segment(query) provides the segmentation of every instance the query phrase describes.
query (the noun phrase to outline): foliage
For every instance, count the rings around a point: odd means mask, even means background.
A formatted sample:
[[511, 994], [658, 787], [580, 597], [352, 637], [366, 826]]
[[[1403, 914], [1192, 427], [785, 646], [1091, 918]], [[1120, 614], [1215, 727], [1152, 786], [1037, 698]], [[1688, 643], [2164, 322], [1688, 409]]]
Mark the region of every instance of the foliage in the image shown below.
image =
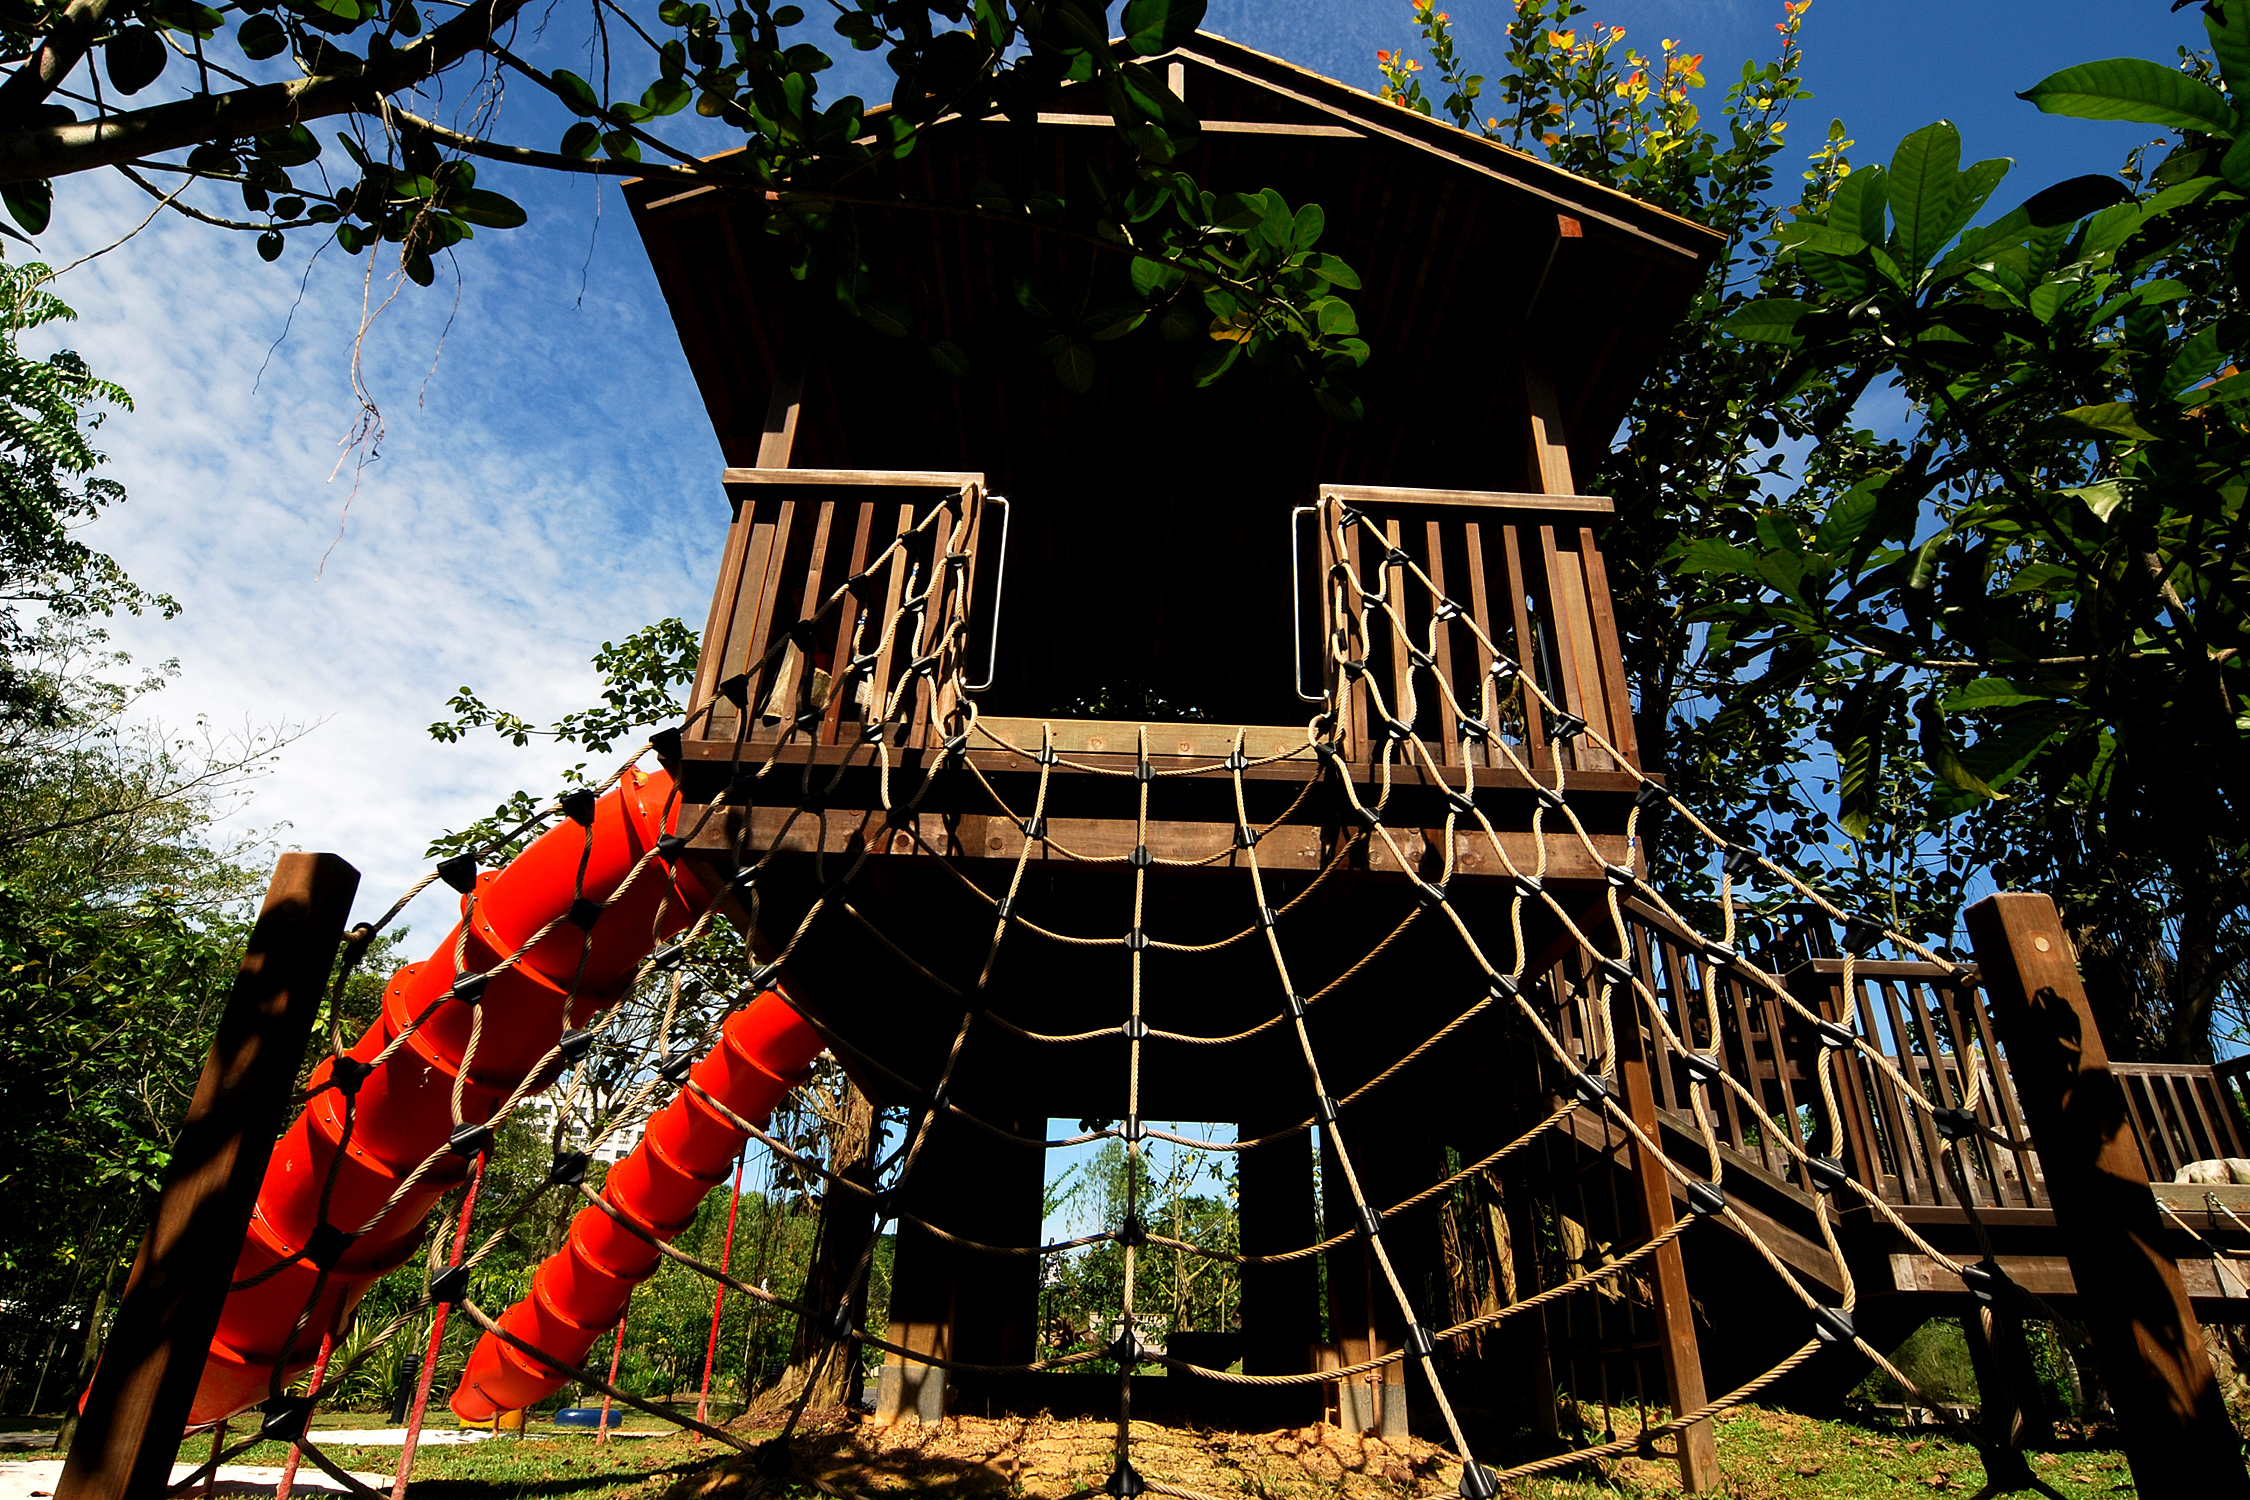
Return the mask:
[[[898, 82], [887, 103], [821, 95], [821, 76], [833, 66], [797, 4], [595, 1], [577, 43], [592, 76], [538, 66], [515, 50], [543, 40], [552, 9], [524, 36], [525, 0], [474, 0], [429, 29], [415, 0], [76, 0], [10, 0], [0, 25], [0, 199], [28, 235], [46, 227], [57, 177], [108, 167], [199, 220], [256, 234], [261, 256], [278, 259], [291, 231], [314, 230], [352, 254], [392, 244], [405, 277], [429, 286], [440, 258], [477, 233], [523, 225], [525, 210], [479, 182], [475, 157], [542, 169], [707, 183], [773, 203], [764, 225], [812, 296], [890, 336], [921, 337], [911, 311], [868, 273], [857, 213], [868, 205], [976, 216], [1092, 243], [1110, 256], [1115, 273], [1101, 305], [1079, 316], [1027, 281], [1015, 296], [1043, 327], [1039, 353], [1072, 392], [1089, 387], [1097, 344], [1150, 322], [1200, 351], [1193, 378], [1208, 385], [1242, 358], [1308, 386], [1332, 414], [1357, 414], [1349, 377], [1368, 354], [1344, 294], [1359, 284], [1348, 266], [1318, 250], [1324, 215], [1272, 192], [1210, 192], [1176, 165], [1199, 138], [1199, 123], [1151, 61], [1193, 36], [1206, 0], [1127, 0], [1113, 22], [1106, 0], [869, 0], [837, 7], [830, 34], [862, 52], [882, 52]], [[1019, 194], [985, 181], [948, 201], [904, 197], [887, 173], [939, 119], [999, 112], [1023, 120], [1065, 83], [1089, 83], [1133, 156], [1132, 178]], [[541, 90], [578, 118], [549, 150], [489, 139], [508, 80]], [[174, 200], [213, 183], [240, 194], [244, 219]], [[347, 115], [353, 128], [336, 136], [349, 163], [325, 156], [317, 121]], [[938, 367], [958, 372], [966, 356], [945, 340], [923, 343]], [[730, 134], [740, 149], [700, 158], [692, 148]], [[467, 130], [424, 117], [445, 111]], [[93, 111], [81, 122], [66, 98]]]
[[[2237, 373], [2250, 149], [2238, 148], [2233, 82], [2250, 82], [2250, 4], [2207, 7], [2214, 54], [2172, 68], [2129, 58], [2069, 68], [2024, 93], [2044, 110], [2172, 126], [2177, 135], [2152, 168], [2061, 183], [1973, 229], [2009, 164], [1960, 165], [1959, 132], [1942, 120], [1905, 138], [1886, 167], [1859, 167], [1779, 230], [1768, 295], [1731, 313], [1724, 332], [1780, 357], [1769, 410], [1807, 451], [1796, 495], [1732, 534], [1683, 538], [1670, 553], [1678, 568], [1722, 585], [1698, 610], [1715, 672], [1757, 676], [1762, 694], [1815, 700], [1837, 765], [1837, 822], [1854, 840], [1948, 846], [1935, 871], [1890, 883], [1890, 911], [1927, 931], [1943, 932], [1972, 872], [2053, 890], [2093, 956], [2113, 1043], [2207, 1056], [2214, 1008], [2250, 958], [2250, 849], [2243, 742], [2250, 720], [2243, 495], [2250, 490], [2250, 378]], [[1900, 436], [1878, 437], [1852, 419], [1853, 402], [1872, 389], [1896, 394], [1912, 414]]]
[[[1240, 1250], [1231, 1154], [1178, 1150], [1129, 1156], [1123, 1144], [1111, 1138], [1088, 1160], [1070, 1167], [1046, 1189], [1046, 1219], [1067, 1224], [1115, 1225], [1125, 1220], [1129, 1201], [1149, 1232], [1225, 1254]], [[1235, 1266], [1149, 1242], [1134, 1252], [1135, 1330], [1144, 1341], [1160, 1345], [1171, 1333], [1231, 1331], [1239, 1321], [1240, 1277]], [[1040, 1297], [1040, 1358], [1108, 1347], [1122, 1332], [1126, 1250], [1113, 1239], [1045, 1258]]]

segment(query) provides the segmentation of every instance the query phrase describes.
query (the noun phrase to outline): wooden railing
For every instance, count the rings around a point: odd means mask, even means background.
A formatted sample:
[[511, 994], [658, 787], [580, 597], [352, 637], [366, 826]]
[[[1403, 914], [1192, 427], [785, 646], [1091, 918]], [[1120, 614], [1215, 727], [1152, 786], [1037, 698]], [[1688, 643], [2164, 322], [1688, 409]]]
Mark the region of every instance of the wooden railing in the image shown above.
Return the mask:
[[[1613, 512], [1612, 502], [1601, 497], [1420, 490], [1323, 485], [1317, 508], [1322, 619], [1344, 662], [1365, 665], [1347, 676], [1333, 652], [1326, 654], [1323, 685], [1343, 706], [1351, 756], [1360, 760], [1384, 727], [1371, 685], [1394, 715], [1414, 701], [1413, 733], [1431, 744], [1443, 765], [1504, 765], [1499, 748], [1468, 735], [1425, 677], [1409, 691], [1414, 651], [1428, 655], [1464, 710], [1475, 714], [1494, 657], [1485, 640], [1513, 659], [1565, 712], [1575, 715], [1637, 763], [1631, 704], [1609, 589], [1593, 526]], [[1534, 769], [1551, 769], [1557, 751], [1541, 714], [1524, 715], [1511, 687], [1498, 695], [1509, 705], [1492, 730], [1515, 745]], [[1582, 738], [1558, 749], [1571, 770], [1613, 770], [1610, 756]], [[1370, 593], [1380, 588], [1412, 631], [1403, 650], [1391, 619], [1349, 586], [1353, 577]], [[1451, 616], [1420, 636], [1447, 600], [1482, 632], [1483, 641]], [[1410, 559], [1431, 581], [1426, 587], [1399, 559]]]
[[2122, 1085], [2127, 1103], [2127, 1116], [2153, 1182], [2170, 1182], [2191, 1162], [2245, 1157], [2245, 1130], [2250, 1127], [2243, 1090], [2245, 1075], [2250, 1072], [2250, 1056], [2215, 1065], [2113, 1062], [2110, 1069]]

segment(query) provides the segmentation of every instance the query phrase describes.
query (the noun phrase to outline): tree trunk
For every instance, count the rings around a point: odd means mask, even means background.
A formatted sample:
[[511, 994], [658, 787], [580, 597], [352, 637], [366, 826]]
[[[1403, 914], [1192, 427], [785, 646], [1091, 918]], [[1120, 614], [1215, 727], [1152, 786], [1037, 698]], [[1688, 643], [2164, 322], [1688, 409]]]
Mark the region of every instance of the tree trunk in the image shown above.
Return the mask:
[[[874, 1226], [871, 1198], [831, 1184], [823, 1195], [814, 1253], [801, 1300], [824, 1316], [819, 1320], [799, 1318], [787, 1368], [772, 1395], [780, 1402], [794, 1402], [802, 1395], [809, 1408], [842, 1406], [857, 1399], [859, 1379], [858, 1347], [850, 1338], [836, 1338], [826, 1326], [825, 1315], [849, 1300], [855, 1323], [866, 1314], [866, 1288], [859, 1275], [859, 1260]], [[877, 1145], [877, 1112], [872, 1102], [847, 1079], [839, 1118], [826, 1122], [829, 1172], [870, 1189], [874, 1186], [873, 1164]]]
[[98, 1364], [102, 1340], [102, 1325], [118, 1270], [124, 1262], [122, 1257], [112, 1256], [108, 1270], [87, 1317], [80, 1354], [77, 1377], [63, 1413], [55, 1445], [56, 1452], [67, 1452], [78, 1424], [79, 1398], [86, 1389]]

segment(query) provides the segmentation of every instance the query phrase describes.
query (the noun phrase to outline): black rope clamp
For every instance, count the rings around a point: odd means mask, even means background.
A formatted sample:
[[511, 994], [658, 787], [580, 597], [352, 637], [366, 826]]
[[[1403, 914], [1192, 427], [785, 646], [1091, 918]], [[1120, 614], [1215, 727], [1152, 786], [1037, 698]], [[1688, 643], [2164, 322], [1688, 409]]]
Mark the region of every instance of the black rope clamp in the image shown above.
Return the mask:
[[943, 742], [943, 762], [950, 764], [957, 764], [964, 760], [968, 742], [968, 736], [966, 731], [946, 738]]
[[1237, 824], [1234, 833], [1234, 843], [1237, 848], [1246, 849], [1254, 847], [1261, 839], [1263, 833], [1247, 824]]
[[666, 1053], [656, 1071], [665, 1081], [677, 1085], [685, 1081], [698, 1060], [700, 1053], [689, 1047], [682, 1047]]
[[689, 840], [677, 833], [661, 835], [656, 842], [656, 853], [669, 864], [677, 864], [688, 847]]
[[1379, 1236], [1383, 1226], [1383, 1217], [1380, 1211], [1370, 1206], [1362, 1204], [1357, 1207], [1356, 1218], [1359, 1233], [1371, 1240]]
[[1122, 1032], [1127, 1039], [1135, 1041], [1144, 1040], [1149, 1034], [1150, 1028], [1144, 1018], [1130, 1015], [1122, 1025]]
[[1963, 1265], [1960, 1272], [1961, 1280], [1979, 1304], [1989, 1306], [1996, 1302], [2003, 1291], [2012, 1284], [1997, 1260], [1988, 1257], [1976, 1263]]
[[1258, 914], [1258, 924], [1261, 928], [1270, 929], [1276, 925], [1277, 915], [1275, 909], [1269, 906], [1260, 906]]
[[831, 1312], [825, 1321], [825, 1330], [831, 1338], [840, 1340], [849, 1337], [853, 1331], [853, 1318], [851, 1306], [847, 1303], [839, 1306]]
[[1850, 1181], [1850, 1173], [1842, 1162], [1833, 1157], [1813, 1156], [1806, 1158], [1804, 1165], [1805, 1176], [1816, 1192], [1826, 1194], [1838, 1191]]
[[1409, 1323], [1406, 1330], [1405, 1349], [1416, 1358], [1428, 1358], [1434, 1356], [1436, 1349], [1434, 1337], [1426, 1327], [1417, 1323]]
[[1745, 847], [1735, 847], [1728, 851], [1722, 863], [1724, 872], [1731, 880], [1742, 881], [1759, 868], [1759, 862], [1755, 852]]
[[435, 872], [445, 884], [461, 894], [469, 894], [474, 888], [478, 871], [478, 859], [474, 851], [455, 855], [439, 862]]
[[1140, 1363], [1149, 1351], [1138, 1339], [1134, 1331], [1128, 1326], [1105, 1352], [1122, 1366], [1130, 1368]]
[[1533, 786], [1534, 800], [1543, 811], [1561, 811], [1566, 804], [1563, 795], [1543, 785]]
[[582, 896], [573, 901], [566, 914], [566, 921], [584, 931], [590, 931], [600, 918], [605, 908], [603, 903]]
[[1622, 985], [1630, 983], [1635, 975], [1635, 970], [1628, 957], [1601, 956], [1597, 960], [1595, 966], [1604, 978], [1613, 984]]
[[1424, 911], [1443, 907], [1448, 899], [1445, 883], [1419, 882], [1417, 892], [1418, 904]]
[[489, 1150], [494, 1142], [494, 1131], [486, 1124], [465, 1122], [450, 1131], [447, 1144], [450, 1151], [463, 1157], [471, 1157]]
[[1355, 507], [1347, 505], [1341, 508], [1338, 518], [1338, 528], [1347, 530], [1353, 526], [1362, 523], [1366, 518], [1364, 513]]
[[1612, 864], [1605, 864], [1603, 868], [1605, 878], [1610, 885], [1621, 890], [1633, 890], [1637, 884], [1637, 877], [1634, 871], [1628, 867]]
[[1441, 622], [1448, 622], [1462, 616], [1464, 612], [1459, 604], [1447, 597], [1440, 597], [1435, 605], [1434, 618]]
[[1698, 1053], [1690, 1052], [1683, 1055], [1682, 1061], [1686, 1072], [1695, 1084], [1709, 1086], [1718, 1084], [1723, 1076], [1723, 1068], [1716, 1059]]
[[1155, 770], [1151, 762], [1144, 758], [1137, 761], [1133, 773], [1134, 779], [1141, 783], [1151, 783], [1155, 778]]
[[582, 1184], [591, 1160], [585, 1152], [568, 1151], [557, 1153], [551, 1162], [547, 1176], [548, 1184], [562, 1186], [576, 1186]]
[[1977, 1134], [1978, 1125], [1975, 1116], [1965, 1109], [1954, 1108], [1932, 1110], [1932, 1122], [1941, 1138], [1949, 1142], [1958, 1141]]
[[361, 1085], [373, 1070], [372, 1065], [349, 1055], [336, 1057], [330, 1068], [329, 1083], [340, 1093], [347, 1096], [356, 1095]]
[[1059, 763], [1059, 754], [1055, 749], [1051, 742], [1043, 742], [1040, 748], [1032, 757], [1035, 762], [1042, 766], [1051, 766]]
[[995, 904], [995, 914], [997, 919], [1003, 923], [1009, 921], [1012, 917], [1015, 902], [1013, 897], [1004, 897]]
[[1723, 970], [1731, 968], [1739, 962], [1740, 955], [1732, 945], [1714, 941], [1704, 945], [1701, 951], [1701, 955], [1705, 962]]
[[815, 629], [812, 621], [800, 618], [792, 623], [787, 629], [787, 638], [801, 651], [810, 653], [815, 643]]
[[680, 727], [674, 726], [652, 733], [649, 739], [649, 745], [660, 761], [676, 763], [681, 759], [683, 734]]
[[721, 680], [717, 685], [717, 691], [720, 696], [735, 704], [738, 708], [747, 706], [749, 687], [749, 679], [747, 673], [740, 673]]
[[1222, 763], [1223, 767], [1231, 772], [1238, 772], [1247, 768], [1250, 762], [1238, 747], [1232, 751]]
[[754, 995], [772, 987], [779, 974], [780, 964], [778, 962], [754, 965], [745, 976], [746, 991]]
[[885, 809], [885, 826], [894, 830], [912, 827], [918, 815], [914, 808], [904, 803], [897, 803]]
[[686, 948], [684, 944], [670, 944], [653, 954], [648, 961], [651, 968], [658, 971], [668, 971], [680, 967], [686, 958]]
[[1044, 841], [1047, 836], [1047, 821], [1043, 814], [1026, 820], [1022, 826], [1027, 841]]
[[1117, 1500], [1128, 1500], [1145, 1492], [1146, 1486], [1142, 1478], [1129, 1462], [1119, 1459], [1104, 1487], [1104, 1492]]
[[1142, 1220], [1135, 1214], [1127, 1214], [1111, 1237], [1119, 1244], [1136, 1247], [1146, 1244], [1148, 1237], [1146, 1227]]
[[1665, 788], [1652, 781], [1643, 781], [1634, 794], [1634, 806], [1644, 812], [1657, 812], [1668, 805], [1669, 797]]
[[575, 1064], [583, 1060], [589, 1053], [595, 1040], [595, 1035], [590, 1029], [579, 1028], [565, 1031], [556, 1044], [560, 1059], [567, 1064]]
[[1119, 1137], [1128, 1142], [1137, 1143], [1143, 1139], [1146, 1133], [1141, 1117], [1136, 1114], [1127, 1114], [1121, 1121], [1118, 1128]]
[[1853, 1047], [1856, 1040], [1855, 1033], [1848, 1028], [1834, 1022], [1824, 1021], [1815, 1024], [1813, 1029], [1820, 1044], [1826, 1049], [1845, 1050]]
[[1726, 1198], [1724, 1190], [1717, 1182], [1695, 1181], [1686, 1185], [1686, 1199], [1690, 1212], [1700, 1217], [1711, 1217], [1723, 1213], [1726, 1207]]
[[1458, 1487], [1458, 1494], [1462, 1500], [1495, 1500], [1499, 1493], [1498, 1481], [1494, 1471], [1472, 1460], [1464, 1463]]
[[1367, 662], [1363, 659], [1346, 659], [1340, 662], [1340, 668], [1346, 680], [1356, 682], [1367, 671]]
[[1512, 975], [1494, 975], [1488, 988], [1488, 998], [1495, 1001], [1505, 1002], [1515, 999], [1520, 991], [1519, 981]]
[[485, 973], [464, 973], [457, 976], [449, 991], [451, 998], [472, 1006], [478, 1003], [488, 986], [490, 976]]
[[1129, 930], [1124, 939], [1124, 944], [1127, 949], [1136, 952], [1144, 950], [1149, 946], [1149, 939], [1143, 930], [1137, 927]]
[[1411, 664], [1415, 667], [1425, 669], [1435, 668], [1435, 658], [1425, 651], [1416, 646], [1408, 645], [1408, 656]]
[[1403, 549], [1393, 546], [1388, 549], [1382, 564], [1385, 567], [1403, 567], [1411, 565], [1412, 559]]
[[1294, 991], [1285, 992], [1285, 1014], [1292, 1019], [1302, 1019], [1308, 1013], [1304, 999]]
[[1555, 716], [1548, 725], [1548, 737], [1551, 742], [1558, 744], [1566, 743], [1584, 733], [1588, 727], [1584, 718], [1565, 712]]
[[1864, 958], [1884, 938], [1886, 926], [1879, 918], [1865, 913], [1859, 913], [1847, 917], [1843, 925], [1841, 940], [1843, 946], [1856, 957]]
[[856, 677], [870, 675], [880, 663], [880, 654], [875, 652], [857, 653], [848, 660], [846, 671], [848, 676]]
[[1153, 862], [1153, 856], [1145, 844], [1135, 845], [1128, 857], [1128, 862], [1134, 869], [1147, 869]]
[[558, 804], [561, 812], [572, 821], [584, 826], [590, 826], [593, 819], [597, 795], [589, 787], [578, 787], [561, 795]]
[[1854, 1326], [1851, 1314], [1842, 1308], [1823, 1306], [1816, 1306], [1811, 1313], [1816, 1336], [1821, 1342], [1833, 1344], [1848, 1344], [1854, 1340]]
[[930, 1113], [941, 1113], [947, 1108], [950, 1085], [950, 1079], [942, 1079], [926, 1094], [925, 1107]]
[[1325, 1126], [1334, 1126], [1339, 1118], [1339, 1102], [1333, 1097], [1324, 1093], [1317, 1096], [1313, 1119]]
[[324, 1222], [316, 1226], [308, 1238], [302, 1253], [305, 1260], [320, 1270], [332, 1270], [356, 1237], [331, 1224]]
[[1591, 1107], [1598, 1107], [1612, 1095], [1609, 1086], [1599, 1077], [1583, 1070], [1573, 1071], [1569, 1081], [1569, 1091], [1579, 1101]]
[[1490, 676], [1496, 681], [1504, 684], [1520, 674], [1519, 664], [1505, 655], [1497, 655], [1488, 670]]
[[1525, 899], [1537, 899], [1542, 893], [1543, 888], [1539, 878], [1519, 874], [1512, 878], [1513, 893], [1518, 897]]
[[1458, 722], [1458, 730], [1462, 739], [1471, 743], [1482, 744], [1490, 737], [1490, 727], [1480, 720], [1463, 716]]
[[313, 1400], [308, 1396], [293, 1396], [285, 1395], [268, 1401], [262, 1406], [263, 1419], [260, 1426], [260, 1435], [263, 1439], [295, 1443], [303, 1437], [313, 1409]]
[[1445, 793], [1444, 800], [1447, 806], [1452, 812], [1464, 814], [1473, 814], [1475, 810], [1474, 798], [1465, 792], [1448, 789]]
[[467, 1298], [470, 1290], [470, 1268], [464, 1264], [449, 1266], [432, 1278], [429, 1287], [430, 1298], [435, 1303], [456, 1305]]

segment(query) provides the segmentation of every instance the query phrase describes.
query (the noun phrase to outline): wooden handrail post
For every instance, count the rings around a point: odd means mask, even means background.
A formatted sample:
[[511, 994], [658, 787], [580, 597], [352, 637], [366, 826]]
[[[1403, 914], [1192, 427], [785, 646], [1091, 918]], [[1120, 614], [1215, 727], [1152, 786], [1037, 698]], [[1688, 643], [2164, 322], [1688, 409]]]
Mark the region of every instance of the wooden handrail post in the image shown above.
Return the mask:
[[2056, 907], [2043, 893], [2000, 893], [1977, 903], [1964, 914], [2019, 1099], [2032, 1133], [2085, 1318], [2115, 1403], [2136, 1488], [2141, 1495], [2250, 1495], [2240, 1437], [2229, 1421], [2136, 1144], [2125, 1115], [2126, 1099], [2113, 1074]]
[[333, 854], [289, 853], [280, 858], [174, 1149], [151, 1224], [142, 1241], [56, 1492], [57, 1500], [154, 1500], [164, 1494], [261, 1181], [281, 1127], [359, 879], [356, 869]]
[[[1700, 1408], [1708, 1400], [1680, 1245], [1676, 1238], [1659, 1248], [1652, 1257], [1657, 1318], [1662, 1327], [1661, 1345], [1668, 1396], [1676, 1416]], [[1662, 1142], [1639, 1015], [1629, 1002], [1619, 1004], [1615, 1032], [1617, 1077], [1631, 1118], [1648, 1140]], [[1647, 1235], [1653, 1237], [1671, 1226], [1674, 1216], [1669, 1174], [1661, 1160], [1637, 1140], [1633, 1147], [1633, 1177]], [[1717, 1490], [1719, 1475], [1713, 1427], [1707, 1419], [1680, 1431], [1678, 1453], [1684, 1491], [1693, 1495]]]

